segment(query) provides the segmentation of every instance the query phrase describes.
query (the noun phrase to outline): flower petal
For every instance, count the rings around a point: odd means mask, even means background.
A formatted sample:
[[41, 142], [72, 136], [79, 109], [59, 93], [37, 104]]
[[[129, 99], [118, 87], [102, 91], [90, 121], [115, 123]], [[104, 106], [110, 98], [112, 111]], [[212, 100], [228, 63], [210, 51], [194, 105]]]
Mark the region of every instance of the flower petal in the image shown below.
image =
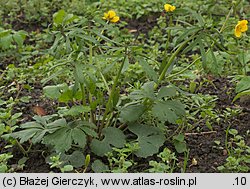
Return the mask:
[[175, 6], [171, 6], [170, 11], [173, 11], [177, 8]]
[[241, 28], [241, 32], [246, 32], [248, 29], [248, 25], [242, 25]]
[[241, 38], [241, 33], [242, 35], [241, 31], [236, 28], [235, 29], [234, 33], [235, 35], [235, 36], [239, 38], [240, 36]]
[[169, 4], [165, 4], [164, 7], [165, 11], [168, 12], [170, 11], [171, 5]]
[[239, 24], [247, 25], [248, 23], [248, 21], [246, 20], [245, 20], [238, 21], [238, 25]]
[[165, 4], [164, 7], [165, 11], [168, 12], [173, 12], [176, 8], [176, 7], [169, 4]]
[[109, 12], [105, 12], [103, 17], [101, 17], [105, 20], [107, 20], [114, 23], [118, 22], [120, 18], [117, 16], [116, 17], [116, 12], [112, 10], [107, 11]]
[[238, 21], [237, 25], [235, 26], [234, 33], [236, 37], [241, 37], [242, 33], [242, 32], [246, 32], [248, 29], [248, 24], [247, 26], [248, 22], [247, 20], [240, 20], [242, 21]]
[[110, 19], [114, 18], [116, 15], [115, 11], [111, 10], [109, 12], [108, 10], [108, 15]]
[[110, 21], [113, 23], [115, 23], [119, 21], [121, 19], [117, 16], [113, 17]]

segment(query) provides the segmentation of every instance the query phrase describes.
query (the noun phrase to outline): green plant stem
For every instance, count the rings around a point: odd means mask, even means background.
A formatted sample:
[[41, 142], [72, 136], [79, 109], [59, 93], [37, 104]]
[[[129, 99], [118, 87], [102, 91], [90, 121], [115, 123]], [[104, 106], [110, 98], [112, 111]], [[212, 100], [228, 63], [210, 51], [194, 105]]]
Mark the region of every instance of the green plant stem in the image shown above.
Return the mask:
[[92, 65], [93, 63], [93, 48], [92, 44], [89, 44], [89, 64]]
[[28, 157], [28, 153], [27, 152], [23, 147], [18, 141], [19, 140], [15, 140], [17, 145], [20, 149], [24, 156]]
[[207, 35], [213, 42], [210, 48], [213, 48], [215, 44], [217, 47], [218, 48], [223, 51], [231, 55], [237, 55], [237, 53], [235, 52], [228, 51], [225, 47], [218, 43], [212, 36], [208, 35]]
[[[172, 27], [173, 25], [173, 16], [174, 15], [170, 14], [169, 19], [169, 27]], [[171, 29], [169, 29], [168, 32], [168, 45], [170, 43], [171, 35]], [[168, 47], [168, 46], [167, 45], [167, 47]]]
[[245, 51], [243, 48], [242, 53], [242, 63], [244, 75], [248, 76], [247, 75], [247, 64], [245, 60]]
[[27, 151], [25, 152], [29, 153], [33, 145], [32, 141], [30, 139], [30, 145]]
[[[110, 111], [112, 111], [113, 108], [111, 104], [112, 104], [113, 100], [113, 98], [116, 88], [118, 81], [121, 75], [122, 70], [124, 66], [127, 56], [127, 47], [125, 47], [125, 55], [123, 59], [122, 63], [117, 74], [112, 87], [108, 101], [106, 105], [106, 107], [102, 120], [101, 127], [100, 125], [99, 130], [98, 132], [100, 137], [101, 132], [104, 127], [105, 119], [106, 119], [107, 116]], [[106, 128], [108, 125], [105, 126]]]
[[126, 128], [127, 124], [126, 126], [127, 123], [122, 123], [118, 128], [122, 130]]
[[188, 161], [189, 157], [189, 150], [186, 151], [188, 152], [184, 152], [184, 160], [182, 172], [183, 173], [187, 172], [186, 171]]
[[230, 126], [228, 126], [225, 132], [226, 132], [225, 141], [225, 147], [227, 151], [228, 155], [230, 155], [230, 152], [228, 142], [228, 137]]
[[169, 59], [166, 65], [164, 65], [164, 68], [161, 73], [156, 84], [155, 83], [154, 89], [156, 89], [164, 78], [167, 71], [173, 62], [176, 57], [180, 52], [187, 44], [191, 39], [193, 39], [194, 34], [193, 36], [192, 34], [192, 36], [182, 43], [176, 50]]
[[232, 6], [228, 13], [226, 17], [226, 19], [219, 32], [220, 33], [223, 31], [226, 26], [226, 22], [227, 23], [231, 13], [231, 10], [232, 12], [234, 8]]
[[113, 112], [111, 112], [111, 115], [110, 113], [105, 126], [106, 127], [111, 123], [111, 119], [112, 121], [114, 114], [113, 116]]
[[4, 71], [0, 70], [0, 72], [2, 72], [0, 76], [0, 81], [2, 81], [7, 71], [6, 68]]
[[[91, 43], [89, 45], [89, 64], [92, 65], [93, 63], [93, 47]], [[91, 110], [90, 113], [90, 121], [95, 124], [95, 119], [93, 110]], [[89, 93], [89, 104], [93, 103], [92, 102], [92, 95], [90, 91]], [[86, 115], [85, 116], [86, 118]]]
[[107, 90], [109, 95], [111, 94], [111, 92], [108, 85], [106, 80], [101, 71], [99, 71], [100, 74], [105, 86]]
[[184, 72], [190, 68], [192, 66], [198, 61], [202, 58], [200, 57], [199, 57], [196, 59], [190, 64], [185, 68], [178, 72], [167, 77], [165, 78], [168, 79], [169, 79], [178, 75]]
[[174, 172], [176, 165], [176, 160], [174, 159], [171, 167], [170, 168], [170, 172], [168, 173], [174, 173]]
[[[80, 86], [82, 94], [82, 104], [83, 106], [87, 106], [86, 99], [87, 99], [86, 96], [86, 92], [84, 86], [84, 84], [80, 84]], [[86, 112], [85, 111], [84, 116], [86, 121], [89, 121], [88, 113]]]
[[[194, 34], [180, 45], [172, 55], [169, 60], [167, 64], [164, 67], [164, 68], [159, 77], [157, 83], [155, 83], [154, 88], [154, 89], [158, 89], [157, 88], [160, 84], [162, 80], [163, 80], [168, 69], [171, 65], [174, 60], [181, 50], [186, 46], [189, 41], [193, 39], [193, 38], [196, 34], [196, 33]], [[144, 100], [143, 103], [147, 108], [148, 109], [149, 109], [151, 105], [152, 106], [152, 100], [148, 99], [148, 98]], [[192, 65], [197, 61], [199, 60], [197, 59], [192, 63], [191, 63]], [[191, 65], [187, 68], [188, 69]], [[172, 74], [171, 78], [173, 76]], [[199, 59], [201, 58], [200, 56]], [[182, 71], [181, 74], [183, 71], [182, 69]]]
[[[98, 36], [97, 41], [100, 41], [101, 38], [102, 37]], [[103, 35], [103, 34], [105, 30], [103, 29], [100, 34]], [[107, 20], [106, 24], [109, 24], [109, 20]]]
[[83, 171], [83, 173], [86, 173], [88, 167], [85, 167]]
[[[96, 120], [94, 111], [91, 109], [90, 114], [90, 119], [91, 123], [96, 124]], [[89, 95], [89, 103], [90, 105], [93, 101], [92, 100], [92, 96], [90, 92]]]
[[181, 133], [181, 131], [183, 127], [181, 124], [180, 126], [178, 126], [176, 130], [169, 136], [166, 138], [166, 141], [171, 141], [172, 137], [176, 135], [177, 133]]
[[[164, 56], [163, 63], [160, 67], [160, 71], [161, 73], [166, 63], [167, 59], [167, 51], [170, 43], [171, 35], [171, 29], [168, 29], [167, 35], [167, 39], [164, 52], [163, 55]], [[170, 15], [169, 22], [168, 26], [171, 27], [172, 25], [172, 15]]]
[[[165, 52], [164, 54], [166, 57], [168, 47], [169, 47], [171, 36], [171, 29], [168, 30], [168, 35], [165, 48]], [[173, 26], [172, 25], [172, 15], [170, 15], [169, 20], [169, 27]]]
[[[219, 31], [219, 33], [222, 33], [226, 27], [226, 25], [230, 16], [231, 12], [231, 10], [232, 12], [234, 8], [232, 6], [228, 13], [226, 17], [226, 19]], [[210, 48], [208, 49], [212, 49], [213, 48], [215, 44], [215, 40], [213, 40], [213, 43], [212, 43]]]

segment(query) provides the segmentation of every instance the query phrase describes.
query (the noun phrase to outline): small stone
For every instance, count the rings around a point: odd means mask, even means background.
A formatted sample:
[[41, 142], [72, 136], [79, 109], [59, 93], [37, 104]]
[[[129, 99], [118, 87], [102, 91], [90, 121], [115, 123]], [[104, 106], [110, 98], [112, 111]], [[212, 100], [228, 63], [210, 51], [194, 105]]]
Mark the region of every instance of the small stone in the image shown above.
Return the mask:
[[196, 159], [194, 157], [192, 160], [192, 165], [197, 165], [198, 163]]

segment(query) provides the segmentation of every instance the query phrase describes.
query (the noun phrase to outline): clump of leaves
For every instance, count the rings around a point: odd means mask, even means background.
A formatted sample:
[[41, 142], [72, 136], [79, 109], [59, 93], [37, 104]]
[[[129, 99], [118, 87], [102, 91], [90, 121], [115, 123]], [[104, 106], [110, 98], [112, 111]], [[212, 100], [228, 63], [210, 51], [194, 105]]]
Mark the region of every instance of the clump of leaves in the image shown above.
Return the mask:
[[2, 153], [4, 154], [0, 154], [0, 173], [4, 173], [8, 172], [9, 168], [8, 164], [8, 160], [12, 158], [13, 156], [12, 154], [6, 153]]
[[2, 28], [0, 28], [0, 49], [3, 50], [7, 50], [14, 47], [15, 48], [22, 48], [24, 41], [28, 33], [22, 30], [18, 31], [10, 30], [11, 29], [6, 30]]
[[87, 141], [87, 136], [97, 137], [97, 133], [93, 130], [96, 128], [95, 125], [85, 121], [77, 120], [71, 122], [67, 122], [65, 118], [53, 120], [55, 115], [48, 116], [34, 116], [33, 118], [35, 121], [25, 123], [20, 126], [22, 130], [2, 136], [6, 138], [10, 137], [19, 138], [21, 143], [22, 143], [30, 139], [34, 144], [41, 142], [47, 145], [52, 145], [57, 152], [63, 152], [67, 151], [71, 148], [73, 144], [77, 145], [82, 148], [86, 147]]
[[164, 135], [160, 129], [156, 127], [153, 127], [145, 125], [138, 124], [134, 123], [129, 125], [128, 129], [137, 136], [137, 139], [133, 142], [138, 142], [139, 149], [133, 153], [139, 157], [145, 157], [145, 158], [154, 154], [157, 153], [160, 147], [161, 146], [162, 146], [165, 140], [165, 136]]
[[245, 76], [239, 81], [241, 82], [237, 83], [235, 91], [236, 91], [237, 95], [234, 97], [233, 102], [240, 98], [240, 97], [247, 96], [249, 97], [250, 95], [250, 76]]
[[177, 119], [178, 119], [185, 114], [185, 107], [179, 100], [171, 99], [177, 96], [177, 92], [176, 88], [172, 87], [165, 86], [160, 88], [157, 95], [154, 91], [154, 82], [147, 82], [142, 86], [140, 90], [136, 90], [132, 92], [129, 96], [130, 99], [135, 101], [133, 103], [129, 103], [128, 105], [121, 109], [120, 117], [123, 122], [132, 122], [138, 120], [146, 110], [149, 112], [151, 112], [154, 117], [163, 122], [176, 123]]
[[65, 164], [65, 162], [60, 159], [60, 157], [61, 159], [60, 154], [56, 155], [52, 155], [48, 158], [50, 159], [46, 162], [50, 164], [50, 168], [56, 168], [60, 169], [60, 171], [64, 173], [65, 172], [69, 172], [73, 170], [73, 166], [69, 164]]
[[235, 129], [228, 129], [226, 132], [226, 136], [230, 135], [231, 137], [229, 141], [226, 141], [226, 145], [228, 152], [229, 156], [226, 160], [226, 163], [223, 165], [218, 167], [218, 170], [222, 172], [249, 172], [250, 168], [249, 169], [250, 161], [250, 148], [245, 142], [242, 136], [239, 135], [237, 130]]
[[150, 161], [149, 164], [151, 167], [151, 168], [147, 170], [151, 173], [172, 173], [174, 171], [176, 164], [177, 159], [175, 155], [175, 153], [171, 152], [172, 151], [167, 148], [164, 148], [164, 150], [156, 156], [160, 158], [160, 162], [154, 161]]
[[103, 172], [122, 173], [127, 173], [129, 168], [132, 168], [133, 165], [136, 165], [132, 158], [133, 157], [133, 153], [137, 151], [139, 148], [139, 147], [138, 143], [126, 143], [124, 147], [122, 148], [113, 148], [113, 151], [111, 152], [106, 153], [105, 155], [107, 158], [109, 163], [110, 164], [106, 165], [102, 162], [99, 160], [95, 160], [92, 165], [92, 170], [97, 173], [99, 172]]
[[175, 136], [173, 136], [173, 143], [177, 152], [180, 153], [187, 152], [187, 148], [184, 136], [183, 134], [179, 134]]

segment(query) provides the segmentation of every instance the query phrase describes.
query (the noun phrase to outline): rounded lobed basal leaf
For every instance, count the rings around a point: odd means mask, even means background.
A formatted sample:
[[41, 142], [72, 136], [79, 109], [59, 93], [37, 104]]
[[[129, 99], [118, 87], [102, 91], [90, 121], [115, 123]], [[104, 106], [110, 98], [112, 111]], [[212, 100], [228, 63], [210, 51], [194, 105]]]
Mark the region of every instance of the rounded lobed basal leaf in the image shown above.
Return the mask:
[[111, 127], [107, 127], [109, 128], [104, 128], [102, 131], [103, 136], [104, 134], [104, 139], [100, 141], [101, 140], [93, 139], [91, 145], [91, 148], [92, 152], [99, 156], [103, 156], [107, 153], [111, 151], [112, 151], [112, 147], [121, 148], [123, 147], [126, 141], [125, 138], [125, 136], [121, 130], [117, 128]]
[[100, 173], [109, 171], [109, 170], [108, 166], [104, 164], [101, 160], [96, 160], [92, 163], [92, 167], [91, 165], [93, 171], [96, 173]]
[[122, 122], [132, 122], [138, 120], [144, 112], [146, 108], [143, 104], [132, 104], [134, 105], [129, 105], [125, 107], [124, 106], [121, 110], [120, 117]]
[[158, 152], [160, 147], [162, 146], [165, 140], [165, 136], [164, 135], [160, 129], [156, 127], [153, 127], [145, 125], [135, 123], [128, 126], [129, 130], [138, 136], [137, 140], [139, 144], [140, 149], [135, 152], [135, 156], [136, 155], [139, 157], [143, 157], [145, 158], [154, 154]]
[[82, 152], [80, 151], [74, 151], [72, 154], [68, 155], [63, 153], [61, 154], [61, 158], [60, 158], [63, 162], [68, 163], [74, 167], [77, 168], [79, 168], [83, 166], [85, 161], [85, 158]]
[[180, 101], [176, 100], [169, 100], [165, 101], [157, 101], [153, 106], [152, 111], [153, 115], [159, 119], [159, 120], [163, 121], [167, 121], [174, 124], [180, 116], [186, 115], [185, 114], [185, 107]]

